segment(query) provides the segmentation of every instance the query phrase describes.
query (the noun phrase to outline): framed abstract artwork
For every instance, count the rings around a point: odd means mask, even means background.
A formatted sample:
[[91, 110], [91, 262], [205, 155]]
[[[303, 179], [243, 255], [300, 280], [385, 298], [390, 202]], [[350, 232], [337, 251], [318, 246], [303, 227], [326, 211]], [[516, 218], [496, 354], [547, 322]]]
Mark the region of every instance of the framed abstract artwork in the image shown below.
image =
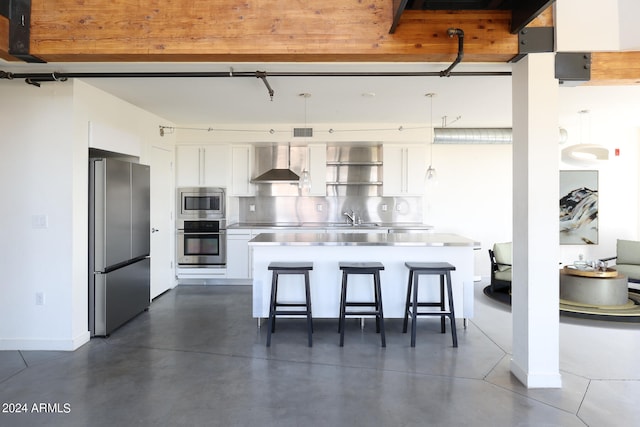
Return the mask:
[[559, 204], [559, 222], [560, 244], [570, 245], [587, 244], [598, 244], [598, 171], [590, 170], [566, 170], [560, 171]]

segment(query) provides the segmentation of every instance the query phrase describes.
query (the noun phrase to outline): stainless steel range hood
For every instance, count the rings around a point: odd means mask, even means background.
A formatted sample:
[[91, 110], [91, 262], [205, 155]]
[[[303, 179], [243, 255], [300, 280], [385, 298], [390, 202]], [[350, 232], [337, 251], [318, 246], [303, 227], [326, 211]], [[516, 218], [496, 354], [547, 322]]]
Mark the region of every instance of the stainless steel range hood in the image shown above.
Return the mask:
[[276, 145], [271, 147], [256, 147], [256, 161], [263, 164], [268, 164], [270, 168], [265, 172], [260, 174], [251, 180], [252, 183], [264, 184], [283, 183], [299, 183], [300, 176], [290, 169], [290, 146], [280, 146]]
[[297, 183], [299, 180], [299, 176], [294, 172], [289, 169], [273, 168], [255, 178], [250, 182], [255, 183], [280, 183], [293, 182]]

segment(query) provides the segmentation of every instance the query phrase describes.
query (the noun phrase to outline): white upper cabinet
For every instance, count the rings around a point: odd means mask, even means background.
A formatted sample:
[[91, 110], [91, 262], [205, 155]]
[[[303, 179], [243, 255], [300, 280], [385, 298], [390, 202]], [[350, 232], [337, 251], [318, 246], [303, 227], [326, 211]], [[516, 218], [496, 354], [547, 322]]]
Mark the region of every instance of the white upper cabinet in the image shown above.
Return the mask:
[[397, 145], [385, 144], [383, 147], [383, 196], [390, 196], [422, 195], [424, 191], [424, 180], [427, 167], [426, 160], [426, 148], [421, 145]]
[[231, 164], [232, 170], [230, 190], [230, 196], [250, 196], [254, 195], [254, 185], [250, 183], [253, 160], [253, 147], [250, 145], [235, 145], [231, 147]]
[[200, 186], [202, 177], [200, 156], [202, 148], [194, 146], [176, 146], [176, 184], [178, 187], [193, 186]]
[[227, 187], [230, 177], [229, 163], [230, 155], [230, 146], [226, 144], [207, 147], [204, 151], [204, 185], [208, 186]]
[[178, 187], [193, 186], [205, 186], [226, 187], [229, 180], [229, 168], [230, 146], [225, 144], [224, 145], [200, 146], [177, 146], [177, 153], [176, 184]]

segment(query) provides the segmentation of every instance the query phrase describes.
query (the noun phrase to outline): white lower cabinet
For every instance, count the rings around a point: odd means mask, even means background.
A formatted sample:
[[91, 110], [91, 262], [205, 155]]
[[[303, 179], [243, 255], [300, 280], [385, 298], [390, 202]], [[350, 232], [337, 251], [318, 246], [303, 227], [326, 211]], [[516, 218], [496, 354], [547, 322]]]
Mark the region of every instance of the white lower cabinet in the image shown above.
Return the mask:
[[226, 278], [231, 279], [247, 279], [251, 278], [251, 260], [248, 242], [252, 237], [251, 229], [232, 229], [227, 231], [227, 259]]

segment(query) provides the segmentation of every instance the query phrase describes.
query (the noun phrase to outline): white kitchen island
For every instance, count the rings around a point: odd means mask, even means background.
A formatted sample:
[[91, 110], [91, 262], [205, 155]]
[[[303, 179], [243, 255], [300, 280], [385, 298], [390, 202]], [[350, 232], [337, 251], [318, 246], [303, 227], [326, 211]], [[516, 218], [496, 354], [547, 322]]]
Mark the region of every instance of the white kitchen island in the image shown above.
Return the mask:
[[[271, 272], [267, 268], [270, 263], [276, 261], [300, 262], [304, 261], [313, 262], [315, 268], [310, 273], [312, 309], [314, 318], [337, 318], [339, 313], [341, 274], [338, 262], [381, 262], [386, 268], [381, 273], [382, 300], [385, 318], [403, 318], [408, 275], [404, 262], [408, 261], [421, 262], [449, 262], [457, 268], [451, 273], [456, 317], [468, 319], [473, 317], [474, 249], [480, 249], [480, 242], [453, 234], [430, 233], [261, 233], [247, 243], [253, 251], [253, 318], [268, 318], [271, 281]], [[278, 295], [280, 301], [300, 301], [304, 299], [304, 289], [301, 276], [280, 276]], [[371, 300], [373, 293], [370, 276], [350, 276], [349, 300]], [[439, 294], [438, 277], [420, 276], [420, 298], [435, 300]], [[423, 285], [427, 280], [432, 280], [432, 285]]]

